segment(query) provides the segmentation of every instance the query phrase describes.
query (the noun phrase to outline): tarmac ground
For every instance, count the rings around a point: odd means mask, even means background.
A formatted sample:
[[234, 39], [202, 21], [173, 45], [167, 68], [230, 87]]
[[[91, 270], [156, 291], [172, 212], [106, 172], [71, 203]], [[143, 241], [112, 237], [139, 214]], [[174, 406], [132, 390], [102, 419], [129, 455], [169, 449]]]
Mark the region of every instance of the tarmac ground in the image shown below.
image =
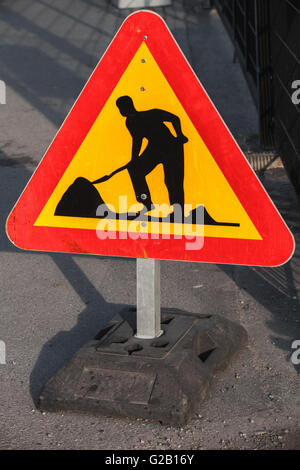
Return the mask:
[[154, 450], [245, 449], [300, 449], [300, 367], [291, 362], [292, 342], [300, 338], [300, 255], [297, 243], [300, 237], [300, 219], [299, 204], [278, 155], [259, 151], [257, 113], [238, 63], [233, 62], [233, 47], [215, 10], [202, 10], [197, 2], [190, 0], [174, 0], [172, 6], [154, 9], [162, 15], [193, 68], [293, 233], [296, 241], [296, 252], [288, 264], [275, 268], [265, 268], [161, 261], [161, 306], [181, 309], [198, 314], [219, 314], [244, 326], [249, 336], [249, 343], [227, 369], [215, 376], [207, 397], [190, 423], [182, 428], [164, 426], [155, 422], [70, 414], [42, 413], [37, 410], [36, 403], [42, 387], [55, 371], [125, 306], [135, 305], [135, 259], [20, 251], [11, 244], [4, 233], [6, 218], [85, 83], [123, 20], [131, 11], [118, 9], [108, 0], [1, 0], [0, 5], [0, 78], [6, 85], [6, 105], [0, 105], [0, 218], [0, 284], [1, 288], [0, 339], [6, 346], [6, 364], [0, 364], [0, 449], [150, 449]]

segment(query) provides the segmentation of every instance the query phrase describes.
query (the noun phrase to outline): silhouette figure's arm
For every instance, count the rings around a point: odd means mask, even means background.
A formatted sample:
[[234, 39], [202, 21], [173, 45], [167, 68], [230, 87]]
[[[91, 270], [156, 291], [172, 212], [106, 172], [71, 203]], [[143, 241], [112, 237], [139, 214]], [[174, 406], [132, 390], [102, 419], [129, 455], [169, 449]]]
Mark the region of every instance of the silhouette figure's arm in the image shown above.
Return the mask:
[[139, 156], [142, 144], [142, 137], [136, 136], [132, 136], [133, 140], [132, 145], [132, 156], [131, 154], [132, 161], [135, 161]]
[[173, 126], [176, 133], [178, 139], [184, 143], [185, 143], [189, 140], [182, 134], [181, 123], [179, 117], [169, 112], [161, 110], [156, 110], [158, 116], [161, 121], [165, 121], [170, 122]]

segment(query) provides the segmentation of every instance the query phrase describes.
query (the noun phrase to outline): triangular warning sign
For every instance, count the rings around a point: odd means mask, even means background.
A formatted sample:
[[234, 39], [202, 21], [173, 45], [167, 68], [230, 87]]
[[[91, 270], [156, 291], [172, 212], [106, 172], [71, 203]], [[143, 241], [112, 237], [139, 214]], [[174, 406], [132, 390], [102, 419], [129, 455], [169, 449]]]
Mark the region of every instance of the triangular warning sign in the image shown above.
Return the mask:
[[130, 15], [125, 21], [87, 83], [10, 215], [7, 222], [7, 233], [12, 242], [23, 249], [210, 262], [272, 266], [283, 264], [291, 257], [294, 249], [294, 239], [199, 82], [162, 19], [154, 12], [142, 11]]

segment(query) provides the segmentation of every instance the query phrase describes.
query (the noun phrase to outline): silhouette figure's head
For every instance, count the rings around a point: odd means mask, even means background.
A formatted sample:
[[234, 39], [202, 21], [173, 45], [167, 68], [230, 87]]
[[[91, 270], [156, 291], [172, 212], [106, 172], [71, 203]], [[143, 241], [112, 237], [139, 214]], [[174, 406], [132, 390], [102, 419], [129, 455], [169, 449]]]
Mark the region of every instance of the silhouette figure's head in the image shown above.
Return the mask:
[[116, 104], [122, 116], [128, 116], [135, 113], [136, 112], [132, 99], [128, 96], [122, 96], [117, 99]]

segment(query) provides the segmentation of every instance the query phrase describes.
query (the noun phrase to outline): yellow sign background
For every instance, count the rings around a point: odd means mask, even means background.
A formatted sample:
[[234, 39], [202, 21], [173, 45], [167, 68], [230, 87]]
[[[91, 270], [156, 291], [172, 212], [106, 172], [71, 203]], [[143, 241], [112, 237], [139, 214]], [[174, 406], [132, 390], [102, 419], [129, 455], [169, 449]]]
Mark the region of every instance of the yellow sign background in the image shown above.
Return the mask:
[[[161, 71], [144, 42], [138, 50], [85, 138], [35, 223], [39, 226], [64, 227], [96, 230], [99, 222], [97, 218], [66, 217], [54, 215], [55, 209], [63, 194], [76, 178], [80, 176], [92, 181], [110, 173], [129, 162], [131, 157], [132, 139], [125, 125], [125, 118], [120, 114], [115, 101], [121, 96], [127, 95], [132, 98], [137, 111], [141, 111], [156, 108], [171, 112], [180, 118], [182, 130], [190, 141], [184, 145], [185, 159], [184, 190], [185, 196], [185, 204], [191, 204], [193, 208], [203, 205], [214, 220], [222, 222], [240, 223], [240, 227], [216, 226], [204, 225], [204, 237], [217, 237], [251, 239], [262, 239], [228, 183]], [[127, 195], [128, 207], [137, 203], [129, 174], [124, 170], [107, 181], [96, 186], [105, 202], [119, 210], [119, 196]], [[163, 166], [159, 165], [146, 177], [154, 204], [169, 204], [168, 191], [164, 184]], [[131, 222], [126, 222], [128, 230], [152, 233], [150, 223], [144, 229], [139, 222], [135, 225]], [[164, 223], [153, 224], [154, 233], [164, 233]], [[195, 234], [194, 227], [190, 226], [183, 232], [187, 235]]]

